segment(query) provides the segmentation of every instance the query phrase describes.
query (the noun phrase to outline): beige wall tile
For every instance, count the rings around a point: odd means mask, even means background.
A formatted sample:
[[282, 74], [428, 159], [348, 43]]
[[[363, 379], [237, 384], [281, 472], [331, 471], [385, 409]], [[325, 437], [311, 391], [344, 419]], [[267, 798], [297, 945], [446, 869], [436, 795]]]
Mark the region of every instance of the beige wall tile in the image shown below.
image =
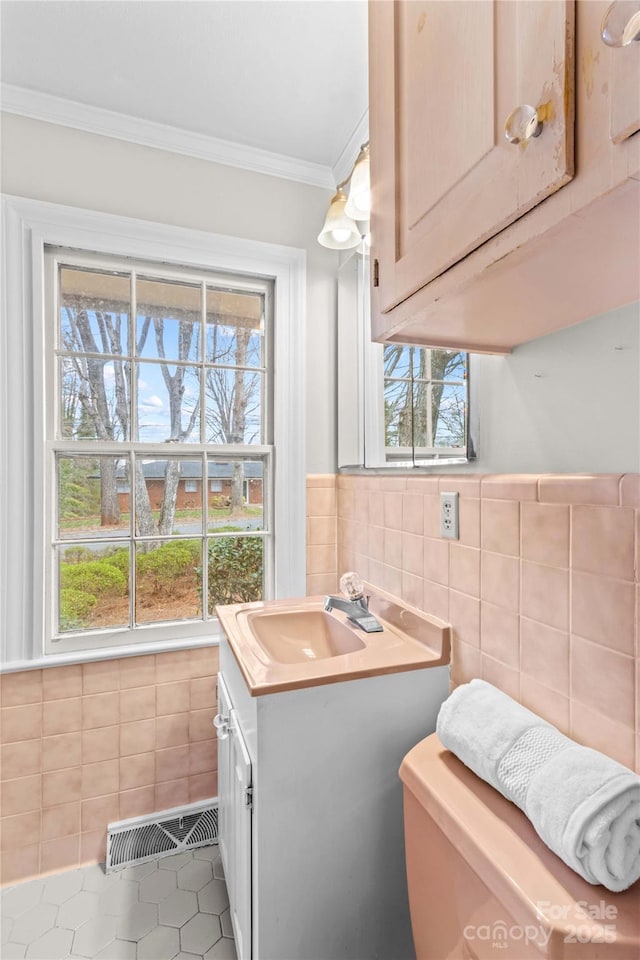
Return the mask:
[[634, 653], [635, 637], [635, 592], [634, 585], [623, 581], [594, 576], [585, 573], [573, 572], [572, 579], [571, 626], [574, 633], [630, 655]]
[[626, 507], [573, 506], [571, 535], [572, 565], [574, 569], [630, 581], [634, 581], [635, 519], [635, 510]]
[[82, 697], [82, 725], [84, 729], [112, 726], [120, 722], [119, 701], [119, 691], [111, 691]]
[[42, 814], [42, 830], [41, 835], [43, 841], [74, 835], [80, 833], [80, 801], [65, 803], [43, 809]]
[[41, 774], [4, 781], [2, 785], [2, 813], [3, 817], [15, 815], [41, 809]]
[[162, 807], [156, 807], [156, 789], [155, 784], [141, 787], [124, 791], [119, 794], [119, 816], [123, 819], [127, 819], [161, 811]]
[[569, 571], [525, 561], [521, 565], [521, 611], [522, 615], [562, 630], [567, 630], [569, 626]]
[[155, 655], [146, 655], [128, 658], [123, 658], [120, 662], [120, 667], [119, 676], [121, 689], [146, 686], [155, 683], [156, 675], [156, 659]]
[[599, 475], [551, 475], [539, 477], [538, 498], [540, 502], [555, 502], [577, 504], [606, 504], [617, 505], [619, 501], [619, 490], [621, 475], [603, 474]]
[[523, 503], [521, 509], [522, 543], [522, 558], [548, 565], [563, 567], [569, 567], [569, 549], [570, 509], [568, 505], [554, 504]]
[[632, 658], [579, 637], [571, 636], [571, 670], [570, 689], [572, 700], [578, 701], [632, 730], [634, 726], [635, 689], [634, 662]]
[[78, 766], [82, 761], [82, 740], [80, 731], [69, 734], [64, 734], [51, 737], [45, 737], [42, 742], [42, 771], [54, 770]]
[[156, 745], [155, 730], [155, 720], [150, 719], [121, 724], [120, 730], [120, 757], [130, 756], [153, 751]]
[[0, 749], [0, 771], [2, 780], [13, 779], [39, 773], [41, 769], [42, 745], [41, 738], [2, 745]]
[[190, 681], [186, 680], [181, 680], [176, 682], [159, 684], [156, 689], [156, 712], [158, 716], [167, 715], [189, 710], [190, 700]]
[[130, 688], [120, 691], [120, 717], [123, 723], [144, 719], [148, 719], [155, 716], [156, 702], [156, 689], [154, 684], [142, 687]]
[[538, 622], [522, 617], [520, 623], [520, 662], [521, 670], [535, 681], [544, 685], [565, 697], [569, 695], [569, 634]]
[[180, 779], [157, 783], [155, 789], [155, 810], [160, 811], [168, 809], [188, 803], [189, 790], [188, 785], [188, 778], [182, 777]]
[[42, 677], [43, 670], [27, 670], [19, 672], [3, 674], [0, 678], [0, 702], [3, 707], [17, 706], [26, 704], [39, 703], [43, 698]]
[[77, 664], [47, 669], [43, 671], [43, 699], [48, 700], [72, 699], [82, 696], [82, 666]]
[[42, 808], [51, 807], [70, 802], [81, 800], [81, 793], [82, 771], [80, 766], [63, 770], [46, 772], [42, 776]]
[[73, 835], [42, 842], [40, 849], [40, 872], [44, 874], [57, 872], [73, 868], [79, 865], [80, 847], [80, 835]]
[[483, 600], [516, 612], [519, 610], [519, 592], [520, 570], [519, 561], [515, 558], [483, 551], [481, 559], [481, 596]]
[[119, 764], [119, 782], [121, 791], [155, 784], [155, 752], [150, 752], [121, 758]]
[[519, 622], [519, 618], [516, 613], [483, 601], [481, 605], [481, 646], [482, 652], [506, 665], [517, 669], [520, 665]]
[[106, 660], [87, 663], [82, 664], [82, 690], [84, 697], [93, 694], [115, 691], [119, 689], [120, 683], [120, 660]]
[[43, 733], [44, 737], [74, 732], [80, 730], [82, 725], [82, 698], [77, 698], [68, 699], [45, 702], [43, 706]]
[[40, 703], [3, 707], [0, 711], [0, 728], [3, 744], [40, 738], [42, 734], [42, 707]]
[[511, 500], [496, 500], [482, 499], [481, 504], [481, 545], [483, 550], [514, 556], [519, 556], [520, 548], [520, 507], [519, 502]]
[[480, 597], [480, 550], [452, 542], [449, 546], [449, 584], [451, 588], [475, 597]]
[[82, 768], [82, 798], [87, 799], [117, 792], [119, 787], [119, 760], [109, 760], [96, 763], [84, 764]]
[[83, 763], [94, 762], [118, 758], [119, 754], [120, 732], [119, 725], [110, 726], [82, 731], [82, 755]]

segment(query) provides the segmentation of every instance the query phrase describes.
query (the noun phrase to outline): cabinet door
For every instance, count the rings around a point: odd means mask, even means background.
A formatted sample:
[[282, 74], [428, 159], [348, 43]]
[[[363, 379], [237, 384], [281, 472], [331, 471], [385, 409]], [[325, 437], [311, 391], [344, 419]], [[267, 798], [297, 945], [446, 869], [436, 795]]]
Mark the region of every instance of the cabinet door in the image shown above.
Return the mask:
[[[223, 865], [226, 876], [230, 871], [231, 863], [229, 841], [232, 830], [232, 806], [231, 801], [232, 793], [231, 758], [230, 737], [226, 731], [219, 731], [217, 743], [218, 755], [218, 826], [219, 846]], [[218, 708], [220, 717], [230, 722], [231, 700], [222, 675], [218, 674]]]
[[251, 889], [252, 875], [251, 868], [252, 768], [250, 756], [223, 675], [218, 674], [218, 700], [220, 716], [227, 721], [226, 728], [218, 732], [219, 845], [224, 869], [238, 960], [251, 960]]
[[[640, 42], [632, 41], [625, 46], [611, 47], [609, 53], [611, 68], [610, 113], [610, 134], [612, 142], [619, 143], [640, 130]], [[640, 10], [640, 2], [625, 7], [630, 20], [633, 15], [636, 23]]]
[[[377, 310], [388, 311], [559, 188], [573, 177], [574, 7], [572, 0], [462, 0], [453, 3], [436, 0], [371, 0], [370, 5], [370, 111], [373, 257], [378, 260]], [[538, 136], [516, 145], [504, 138], [505, 119], [521, 104], [537, 108], [543, 125]]]
[[230, 791], [231, 827], [229, 839], [229, 857], [233, 868], [231, 875], [226, 874], [231, 916], [238, 960], [251, 960], [251, 928], [252, 924], [251, 899], [252, 874], [251, 867], [252, 848], [251, 843], [252, 813], [252, 769], [250, 757], [239, 725], [236, 711], [232, 709], [230, 729]]

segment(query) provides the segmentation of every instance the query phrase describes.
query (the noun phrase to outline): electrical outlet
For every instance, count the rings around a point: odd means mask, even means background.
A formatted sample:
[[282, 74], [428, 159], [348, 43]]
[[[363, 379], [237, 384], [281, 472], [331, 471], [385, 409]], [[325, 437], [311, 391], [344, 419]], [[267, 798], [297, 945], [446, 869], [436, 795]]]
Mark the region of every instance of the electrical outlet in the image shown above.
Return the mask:
[[451, 539], [455, 540], [459, 539], [459, 519], [458, 504], [459, 496], [457, 492], [453, 493], [442, 492], [440, 495], [440, 531], [443, 538]]

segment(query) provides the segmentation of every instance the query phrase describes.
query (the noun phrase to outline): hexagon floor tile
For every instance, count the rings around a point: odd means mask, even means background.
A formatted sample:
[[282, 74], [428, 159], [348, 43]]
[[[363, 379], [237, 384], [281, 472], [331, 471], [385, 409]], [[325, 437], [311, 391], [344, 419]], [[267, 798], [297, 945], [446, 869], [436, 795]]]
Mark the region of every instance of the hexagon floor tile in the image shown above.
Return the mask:
[[212, 846], [173, 855], [106, 875], [101, 866], [94, 865], [6, 888], [0, 892], [0, 909], [3, 931], [2, 960], [148, 960], [174, 960], [235, 960], [235, 945], [231, 937], [226, 886], [220, 878], [222, 871], [218, 847]]

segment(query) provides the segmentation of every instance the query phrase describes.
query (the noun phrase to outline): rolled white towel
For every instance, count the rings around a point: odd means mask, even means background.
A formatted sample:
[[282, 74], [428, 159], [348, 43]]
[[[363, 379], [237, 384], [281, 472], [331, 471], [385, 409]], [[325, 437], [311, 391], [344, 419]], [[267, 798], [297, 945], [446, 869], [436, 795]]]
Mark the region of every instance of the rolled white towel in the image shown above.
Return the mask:
[[468, 684], [459, 686], [442, 705], [437, 722], [437, 734], [442, 743], [473, 771], [523, 810], [542, 839], [565, 863], [590, 883], [600, 884], [615, 892], [625, 890], [640, 878], [640, 778], [626, 767], [602, 753], [579, 745], [542, 719], [487, 682], [475, 679]]

